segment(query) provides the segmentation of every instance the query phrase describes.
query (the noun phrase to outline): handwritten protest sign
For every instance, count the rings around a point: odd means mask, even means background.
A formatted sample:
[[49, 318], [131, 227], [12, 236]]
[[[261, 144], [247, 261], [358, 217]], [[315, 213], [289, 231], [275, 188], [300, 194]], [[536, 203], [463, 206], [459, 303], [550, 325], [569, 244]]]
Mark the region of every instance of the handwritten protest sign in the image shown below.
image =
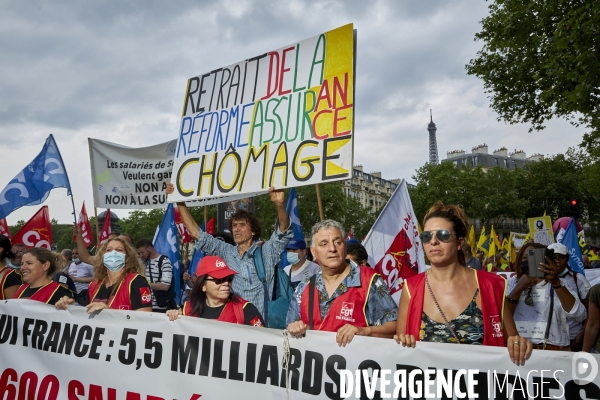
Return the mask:
[[170, 202], [249, 193], [265, 192], [270, 186], [284, 188], [350, 178], [353, 152], [354, 74], [355, 39], [352, 23], [306, 40], [191, 78], [187, 83], [171, 181], [176, 191], [168, 197]]
[[549, 216], [541, 216], [543, 217], [528, 218], [528, 223], [530, 232], [533, 239], [535, 243], [542, 244], [547, 246], [555, 242], [552, 230], [552, 225], [551, 220]]

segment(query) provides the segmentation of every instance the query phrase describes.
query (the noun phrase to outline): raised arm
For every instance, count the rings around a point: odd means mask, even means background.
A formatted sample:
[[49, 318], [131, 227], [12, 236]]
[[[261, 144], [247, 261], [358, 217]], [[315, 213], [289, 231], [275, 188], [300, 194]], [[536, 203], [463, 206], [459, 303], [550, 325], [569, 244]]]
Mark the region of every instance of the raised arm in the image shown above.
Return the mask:
[[90, 255], [85, 244], [82, 236], [78, 226], [74, 225], [73, 231], [76, 238], [76, 240], [79, 256], [82, 262], [92, 265], [94, 265], [95, 261], [95, 256]]
[[[198, 225], [193, 218], [186, 205], [185, 202], [178, 202], [177, 205], [180, 214], [183, 222], [186, 228], [190, 234], [193, 239], [197, 239], [199, 236], [199, 232], [200, 230]], [[167, 196], [174, 192], [174, 185], [170, 183], [167, 184], [166, 192]]]
[[284, 192], [282, 189], [276, 190], [272, 186], [269, 190], [270, 199], [274, 204], [276, 208], [277, 213], [279, 222], [279, 229], [283, 234], [287, 231], [290, 225], [289, 217], [285, 208], [284, 201]]

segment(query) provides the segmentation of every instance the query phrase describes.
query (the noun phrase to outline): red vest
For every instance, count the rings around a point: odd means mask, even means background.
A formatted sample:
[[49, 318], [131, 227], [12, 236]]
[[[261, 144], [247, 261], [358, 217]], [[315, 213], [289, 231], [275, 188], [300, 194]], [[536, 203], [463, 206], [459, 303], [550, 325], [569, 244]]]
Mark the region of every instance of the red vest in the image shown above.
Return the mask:
[[[481, 306], [484, 325], [484, 345], [505, 347], [505, 341], [503, 335], [503, 321], [504, 301], [507, 283], [505, 279], [495, 274], [480, 270], [475, 271], [478, 284], [480, 290]], [[425, 277], [426, 271], [413, 277], [408, 278], [405, 282], [404, 289], [408, 291], [410, 297], [407, 314], [406, 325], [406, 333], [414, 336], [418, 342], [422, 318], [425, 289]]]
[[[249, 302], [241, 298], [239, 302], [229, 301], [225, 306], [217, 319], [218, 321], [225, 322], [240, 324], [245, 324], [244, 308]], [[197, 314], [192, 312], [192, 307], [190, 301], [185, 301], [183, 308], [183, 315], [197, 317], [199, 316]]]
[[[51, 299], [54, 294], [61, 286], [53, 281], [40, 288], [37, 292], [32, 295], [29, 299], [39, 301], [44, 303], [48, 303]], [[22, 298], [23, 293], [29, 286], [28, 284], [24, 284], [19, 287], [16, 293], [14, 299]]]
[[[131, 282], [139, 275], [134, 273], [128, 273], [119, 285], [114, 295], [106, 301], [107, 306], [112, 309], [128, 310], [132, 310], [132, 306], [130, 297], [131, 289]], [[97, 280], [90, 283], [89, 288], [90, 298], [90, 302], [103, 302], [103, 300], [95, 300], [96, 297], [104, 284], [105, 280]], [[150, 288], [141, 288], [146, 292], [141, 293], [142, 297], [147, 296], [151, 296]]]
[[[366, 316], [366, 307], [369, 293], [373, 279], [378, 275], [372, 268], [360, 266], [360, 287], [348, 287], [346, 292], [337, 297], [333, 302], [323, 321], [321, 315], [319, 297], [319, 292], [315, 286], [314, 295], [314, 302], [313, 317], [314, 329], [332, 332], [336, 332], [345, 325], [348, 324], [360, 327], [365, 327], [369, 325]], [[300, 315], [303, 322], [308, 325], [308, 320], [309, 286], [307, 285], [302, 294], [302, 298], [300, 306]]]
[[13, 269], [7, 266], [6, 266], [0, 270], [0, 300], [5, 300], [4, 287], [5, 284], [7, 279], [11, 272], [12, 273], [16, 273]]

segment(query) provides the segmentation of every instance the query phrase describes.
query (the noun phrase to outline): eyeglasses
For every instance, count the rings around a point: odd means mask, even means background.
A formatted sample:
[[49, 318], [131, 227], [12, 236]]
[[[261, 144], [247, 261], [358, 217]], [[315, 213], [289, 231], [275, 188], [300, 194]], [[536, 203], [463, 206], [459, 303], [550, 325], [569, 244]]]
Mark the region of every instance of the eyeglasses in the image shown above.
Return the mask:
[[227, 282], [231, 283], [233, 280], [233, 275], [231, 275], [224, 278], [219, 279], [213, 278], [206, 278], [207, 281], [212, 281], [217, 285], [221, 285]]
[[427, 244], [428, 243], [432, 240], [433, 236], [433, 232], [435, 232], [435, 235], [437, 239], [441, 242], [447, 242], [450, 240], [451, 236], [456, 236], [449, 231], [444, 229], [441, 230], [431, 231], [425, 231], [421, 232], [419, 236], [423, 244]]

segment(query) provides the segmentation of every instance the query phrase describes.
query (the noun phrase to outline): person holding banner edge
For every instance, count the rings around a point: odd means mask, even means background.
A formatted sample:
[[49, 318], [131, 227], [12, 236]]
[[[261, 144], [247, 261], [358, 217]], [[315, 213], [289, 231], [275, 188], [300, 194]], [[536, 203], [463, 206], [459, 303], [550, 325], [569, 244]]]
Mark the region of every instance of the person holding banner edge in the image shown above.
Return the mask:
[[236, 294], [231, 289], [231, 283], [236, 272], [230, 269], [222, 258], [215, 256], [206, 256], [200, 260], [196, 271], [198, 276], [191, 293], [190, 300], [184, 303], [183, 309], [165, 311], [171, 322], [175, 320], [181, 315], [210, 319], [215, 319], [219, 321], [260, 327], [264, 327], [264, 322], [256, 307]]
[[48, 304], [54, 305], [62, 298], [69, 299], [74, 302], [73, 298], [74, 294], [68, 289], [53, 281], [52, 277], [58, 268], [55, 254], [49, 250], [40, 247], [36, 247], [25, 252], [22, 257], [22, 262], [21, 271], [24, 284], [18, 289], [13, 298], [16, 299], [27, 299], [39, 301]]
[[[284, 191], [270, 187], [269, 191], [270, 199], [275, 205], [278, 217], [278, 223], [271, 237], [259, 247], [255, 242], [260, 239], [261, 228], [258, 219], [252, 214], [244, 210], [240, 210], [232, 215], [229, 221], [236, 245], [232, 246], [201, 231], [191, 215], [184, 202], [177, 203], [180, 214], [184, 224], [192, 238], [197, 238], [196, 249], [211, 255], [216, 255], [224, 259], [228, 266], [238, 274], [233, 279], [232, 288], [233, 292], [255, 305], [270, 327], [271, 317], [264, 312], [270, 308], [265, 303], [267, 297], [271, 300], [273, 296], [275, 277], [275, 269], [280, 260], [281, 254], [293, 235], [290, 219], [285, 209], [284, 196]], [[255, 261], [257, 251], [261, 253], [262, 261], [268, 294], [265, 295], [264, 285], [259, 277]], [[166, 190], [167, 195], [174, 192], [174, 185], [168, 182]], [[285, 319], [285, 310], [283, 315], [278, 315], [283, 322]]]
[[420, 235], [424, 249], [431, 265], [430, 270], [405, 280], [398, 311], [397, 331], [394, 339], [400, 344], [414, 348], [417, 340], [447, 343], [474, 344], [507, 347], [511, 361], [518, 365], [522, 365], [532, 352], [531, 340], [519, 336], [511, 312], [505, 305], [506, 281], [501, 277], [485, 271], [478, 271], [467, 268], [462, 247], [469, 231], [466, 216], [460, 207], [436, 202], [428, 211], [423, 222], [423, 230]]
[[0, 235], [0, 300], [11, 299], [20, 287], [22, 283], [21, 277], [7, 264], [6, 260], [16, 257], [15, 255], [11, 250], [12, 248], [10, 240], [5, 235]]
[[311, 251], [321, 269], [318, 273], [300, 283], [296, 289], [296, 297], [290, 304], [287, 317], [287, 331], [297, 337], [303, 336], [308, 329], [336, 332], [336, 341], [342, 348], [351, 343], [355, 335], [391, 338], [395, 331], [397, 312], [396, 304], [382, 278], [370, 267], [359, 266], [352, 261], [347, 262], [346, 235], [340, 223], [332, 220], [323, 220], [312, 227]]
[[[142, 266], [134, 249], [123, 240], [119, 238], [109, 240], [101, 246], [95, 258], [94, 271], [95, 281], [91, 282], [89, 288], [90, 303], [86, 307], [89, 314], [106, 309], [134, 310], [152, 312], [152, 298], [149, 283], [143, 275]], [[74, 300], [64, 297], [56, 303], [56, 308], [66, 310], [68, 305], [76, 304]]]

